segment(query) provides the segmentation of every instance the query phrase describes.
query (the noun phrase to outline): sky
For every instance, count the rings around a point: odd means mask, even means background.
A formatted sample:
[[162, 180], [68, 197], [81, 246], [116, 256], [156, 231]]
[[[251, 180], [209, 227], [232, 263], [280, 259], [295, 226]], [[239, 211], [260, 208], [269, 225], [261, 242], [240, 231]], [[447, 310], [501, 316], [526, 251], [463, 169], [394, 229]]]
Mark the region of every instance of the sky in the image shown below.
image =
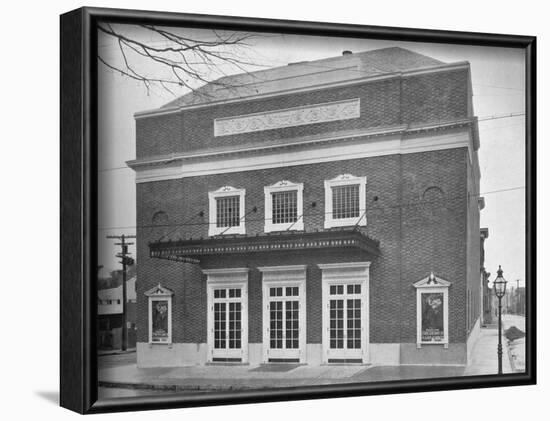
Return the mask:
[[[489, 228], [489, 238], [485, 241], [486, 257], [485, 266], [494, 281], [498, 264], [502, 265], [505, 279], [524, 285], [525, 267], [525, 121], [523, 116], [505, 116], [525, 113], [525, 59], [523, 49], [401, 42], [377, 40], [267, 34], [263, 35], [248, 41], [250, 45], [240, 55], [251, 64], [246, 70], [259, 70], [266, 67], [282, 66], [293, 62], [339, 56], [344, 49], [358, 52], [394, 46], [403, 47], [445, 62], [469, 61], [471, 66], [474, 108], [474, 113], [479, 119], [480, 142], [479, 157], [481, 173], [480, 193], [487, 205], [481, 212], [481, 227]], [[135, 157], [135, 112], [156, 108], [187, 92], [184, 88], [174, 92], [176, 96], [160, 88], [145, 89], [143, 84], [111, 70], [99, 63], [98, 151], [99, 155], [98, 264], [104, 266], [100, 276], [120, 267], [114, 253], [119, 251], [106, 236], [116, 234], [135, 234], [135, 173], [124, 164]], [[100, 33], [99, 40], [99, 54], [113, 62], [120, 62], [121, 58], [117, 43]], [[210, 78], [241, 72], [237, 67], [223, 66], [219, 71], [211, 70]], [[187, 36], [209, 38], [213, 35], [207, 30], [184, 30]], [[159, 42], [141, 30], [118, 27], [154, 43]], [[154, 68], [146, 61], [135, 61], [143, 71], [154, 75]], [[135, 245], [129, 249], [135, 257]]]

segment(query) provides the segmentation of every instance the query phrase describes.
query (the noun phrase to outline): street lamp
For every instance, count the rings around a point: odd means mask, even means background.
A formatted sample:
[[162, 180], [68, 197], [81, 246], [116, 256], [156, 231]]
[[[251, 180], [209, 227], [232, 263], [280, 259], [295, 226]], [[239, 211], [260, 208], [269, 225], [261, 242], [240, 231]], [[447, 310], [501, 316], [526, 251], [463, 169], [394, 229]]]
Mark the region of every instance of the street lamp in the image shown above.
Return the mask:
[[502, 308], [501, 301], [505, 294], [507, 281], [503, 277], [503, 272], [499, 264], [499, 268], [497, 272], [497, 277], [493, 283], [494, 292], [498, 299], [498, 345], [497, 349], [498, 361], [498, 374], [502, 374], [502, 341], [501, 337], [502, 333], [502, 329], [501, 312]]

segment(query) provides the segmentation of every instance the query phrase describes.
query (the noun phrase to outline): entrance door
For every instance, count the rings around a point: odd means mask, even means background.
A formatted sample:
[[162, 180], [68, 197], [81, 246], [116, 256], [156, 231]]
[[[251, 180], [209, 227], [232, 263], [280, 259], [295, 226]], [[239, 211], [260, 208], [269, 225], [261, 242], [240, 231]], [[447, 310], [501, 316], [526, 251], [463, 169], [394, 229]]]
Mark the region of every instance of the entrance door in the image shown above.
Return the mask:
[[300, 304], [300, 286], [277, 286], [268, 288], [268, 305], [269, 323], [268, 332], [269, 336], [268, 347], [268, 362], [287, 361], [292, 361], [299, 362], [300, 356], [300, 311], [302, 311]]
[[289, 362], [306, 363], [306, 265], [290, 265], [287, 266], [257, 267], [262, 274], [263, 332], [262, 360], [264, 363]]
[[322, 274], [323, 285], [322, 289], [323, 313], [323, 351], [322, 362], [327, 363], [366, 363], [369, 359], [368, 351], [369, 343], [369, 272], [370, 262], [342, 262], [338, 263], [319, 264]]
[[214, 287], [212, 291], [213, 295], [213, 302], [212, 306], [213, 316], [213, 338], [212, 361], [238, 362], [242, 362], [243, 346], [243, 291], [241, 287]]
[[328, 362], [338, 362], [335, 360], [344, 360], [344, 362], [362, 362], [362, 351], [363, 347], [362, 334], [364, 326], [362, 324], [363, 315], [362, 315], [364, 304], [361, 291], [362, 287], [361, 283], [337, 283], [329, 285], [329, 296], [328, 303], [329, 311], [328, 342]]

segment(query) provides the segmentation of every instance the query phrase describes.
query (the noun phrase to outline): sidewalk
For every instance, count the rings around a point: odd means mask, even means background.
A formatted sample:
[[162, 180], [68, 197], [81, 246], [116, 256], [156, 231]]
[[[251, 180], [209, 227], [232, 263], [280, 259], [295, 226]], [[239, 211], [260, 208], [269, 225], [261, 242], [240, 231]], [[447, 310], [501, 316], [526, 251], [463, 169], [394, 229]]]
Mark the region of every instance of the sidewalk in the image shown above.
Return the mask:
[[[103, 388], [144, 389], [162, 391], [191, 391], [236, 390], [287, 387], [291, 387], [345, 383], [386, 381], [444, 377], [455, 377], [471, 375], [488, 375], [497, 374], [497, 329], [482, 328], [479, 339], [474, 346], [472, 362], [469, 366], [409, 366], [329, 365], [312, 366], [295, 364], [230, 365], [216, 365], [158, 368], [138, 368], [134, 361], [114, 366], [106, 366], [99, 370], [99, 386]], [[503, 338], [503, 373], [511, 373], [512, 371], [505, 338]]]
[[[478, 339], [474, 346], [472, 353], [472, 358], [471, 362], [466, 368], [464, 375], [483, 375], [498, 374], [498, 361], [497, 356], [498, 334], [498, 328], [482, 328]], [[503, 353], [502, 357], [503, 369], [503, 373], [513, 373], [507, 347], [507, 341], [504, 335], [504, 330], [503, 328], [502, 341]]]
[[370, 368], [362, 365], [343, 366], [310, 366], [291, 364], [278, 364], [253, 366], [239, 365], [216, 365], [162, 368], [139, 368], [134, 364], [104, 369], [99, 371], [100, 386], [144, 389], [181, 390], [225, 390], [276, 387], [290, 387], [348, 382], [351, 377]]
[[306, 386], [345, 383], [354, 383], [444, 377], [454, 377], [463, 375], [464, 367], [460, 366], [380, 366], [358, 365], [329, 365], [313, 366], [293, 364], [272, 364], [251, 366], [245, 365], [216, 365], [163, 368], [138, 368], [135, 364], [105, 368], [99, 371], [99, 387], [162, 390], [172, 391], [231, 390]]

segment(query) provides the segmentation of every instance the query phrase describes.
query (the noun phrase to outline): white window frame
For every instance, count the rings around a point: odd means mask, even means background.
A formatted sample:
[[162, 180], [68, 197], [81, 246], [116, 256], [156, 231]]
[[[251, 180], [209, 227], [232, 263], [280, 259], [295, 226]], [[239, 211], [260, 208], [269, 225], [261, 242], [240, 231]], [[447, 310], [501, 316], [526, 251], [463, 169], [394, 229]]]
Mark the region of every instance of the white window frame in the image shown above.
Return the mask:
[[[172, 299], [174, 292], [168, 288], [164, 287], [159, 283], [157, 287], [152, 288], [143, 294], [148, 297], [148, 340], [149, 344], [172, 344]], [[166, 340], [158, 341], [153, 341], [153, 327], [152, 306], [153, 302], [158, 300], [166, 300], [168, 304], [168, 336]]]
[[[264, 232], [295, 230], [299, 231], [304, 229], [303, 216], [303, 183], [294, 183], [287, 180], [282, 180], [270, 186], [264, 187], [265, 217], [265, 221]], [[281, 223], [273, 223], [272, 216], [272, 193], [281, 192], [285, 192], [288, 191], [297, 191], [297, 222]]]
[[[357, 226], [367, 226], [366, 209], [366, 176], [362, 177], [357, 177], [350, 174], [342, 174], [330, 180], [325, 180], [324, 184], [325, 188], [325, 220], [324, 225], [325, 229], [328, 228], [359, 225]], [[351, 218], [341, 218], [333, 219], [333, 215], [332, 202], [333, 202], [332, 187], [341, 186], [349, 186], [351, 185], [359, 185], [359, 216]]]
[[[451, 283], [445, 280], [435, 276], [433, 274], [413, 284], [416, 289], [417, 300], [416, 304], [417, 310], [417, 318], [416, 322], [417, 326], [417, 348], [421, 348], [422, 345], [442, 345], [446, 348], [448, 348], [449, 340], [448, 321], [449, 317], [448, 294]], [[443, 322], [444, 336], [443, 341], [422, 341], [422, 304], [421, 295], [428, 293], [443, 293]]]
[[[239, 189], [229, 186], [224, 186], [217, 190], [209, 192], [209, 226], [208, 235], [211, 236], [220, 235], [245, 234], [246, 233], [245, 224], [245, 189]], [[238, 226], [230, 227], [217, 227], [217, 213], [216, 198], [230, 197], [231, 196], [239, 196], [239, 216], [240, 218]]]
[[361, 284], [361, 324], [362, 328], [361, 337], [361, 342], [362, 346], [360, 351], [362, 363], [365, 364], [369, 362], [369, 336], [370, 307], [369, 302], [370, 266], [371, 262], [346, 262], [342, 263], [317, 264], [322, 271], [322, 361], [326, 365], [332, 357], [330, 354], [330, 339], [329, 335], [330, 319], [330, 311], [329, 307], [330, 293], [330, 286], [334, 284]]
[[[269, 293], [269, 289], [273, 287], [299, 287], [300, 292], [298, 297], [299, 305], [299, 315], [298, 319], [299, 327], [299, 347], [297, 352], [300, 364], [306, 363], [306, 358], [307, 348], [306, 341], [307, 321], [306, 316], [307, 312], [306, 303], [306, 275], [307, 265], [292, 265], [288, 266], [257, 267], [262, 274], [262, 309], [263, 307], [262, 316], [263, 334], [262, 359], [264, 363], [268, 363], [271, 357], [270, 352], [270, 311], [269, 306], [270, 300]], [[281, 356], [273, 356], [273, 358], [281, 358]], [[285, 296], [281, 297], [284, 301]]]
[[207, 275], [207, 362], [213, 362], [214, 354], [214, 290], [220, 288], [241, 288], [241, 348], [239, 353], [242, 363], [248, 363], [248, 276], [249, 268], [224, 268], [222, 269], [203, 269], [203, 273]]

